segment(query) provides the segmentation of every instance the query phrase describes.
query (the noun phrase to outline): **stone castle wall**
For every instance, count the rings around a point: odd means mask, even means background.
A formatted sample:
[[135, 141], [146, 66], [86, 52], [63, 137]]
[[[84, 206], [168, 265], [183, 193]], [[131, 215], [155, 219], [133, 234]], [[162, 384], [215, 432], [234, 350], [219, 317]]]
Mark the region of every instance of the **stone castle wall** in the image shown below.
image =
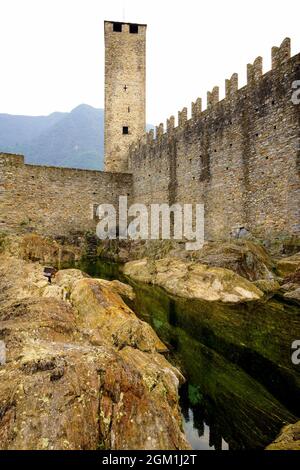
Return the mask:
[[118, 207], [118, 195], [128, 195], [130, 201], [132, 178], [131, 174], [114, 173], [64, 168], [38, 166], [24, 164], [24, 157], [20, 155], [0, 154], [0, 230], [16, 232], [31, 230], [49, 236], [57, 236], [68, 235], [75, 232], [85, 232], [89, 230], [95, 230], [95, 220], [92, 220], [92, 204], [110, 203]]
[[248, 84], [239, 90], [237, 74], [226, 80], [226, 98], [219, 102], [219, 91], [216, 86], [208, 96], [208, 106], [204, 112], [201, 108], [201, 98], [192, 104], [192, 117], [188, 120], [186, 107], [179, 113], [177, 128], [174, 117], [168, 119], [166, 133], [162, 124], [156, 130], [156, 139], [151, 131], [131, 148], [128, 156], [130, 173], [116, 173], [37, 166], [24, 164], [24, 157], [0, 153], [0, 229], [16, 232], [21, 230], [32, 231], [55, 236], [95, 229], [95, 221], [91, 217], [91, 204], [110, 203], [118, 207], [118, 195], [129, 195], [129, 201], [148, 204], [155, 203], [204, 203], [206, 240], [228, 238], [235, 228], [244, 227], [258, 238], [266, 239], [298, 237], [300, 232], [300, 105], [292, 103], [293, 83], [300, 79], [300, 54], [290, 58], [290, 43], [287, 38], [279, 48], [272, 48], [272, 70], [262, 75], [262, 58], [257, 58], [253, 65], [248, 65]]
[[187, 120], [187, 108], [182, 109], [178, 116], [178, 126], [174, 128], [174, 116], [167, 120], [167, 129], [165, 133], [163, 124], [157, 127], [155, 141], [151, 132], [130, 149], [129, 166], [133, 174], [133, 196], [136, 203], [205, 203], [205, 225], [206, 239], [216, 239], [227, 238], [235, 227], [244, 227], [257, 237], [265, 239], [300, 235], [300, 186], [299, 182], [300, 160], [300, 105], [292, 104], [292, 83], [300, 78], [300, 54], [290, 58], [290, 42], [287, 38], [279, 48], [272, 48], [272, 70], [263, 75], [261, 57], [257, 58], [253, 65], [248, 65], [248, 84], [239, 90], [237, 74], [226, 80], [226, 98], [219, 102], [219, 90], [216, 86], [208, 96], [208, 105], [205, 111], [201, 111], [201, 98], [192, 104], [192, 118]]

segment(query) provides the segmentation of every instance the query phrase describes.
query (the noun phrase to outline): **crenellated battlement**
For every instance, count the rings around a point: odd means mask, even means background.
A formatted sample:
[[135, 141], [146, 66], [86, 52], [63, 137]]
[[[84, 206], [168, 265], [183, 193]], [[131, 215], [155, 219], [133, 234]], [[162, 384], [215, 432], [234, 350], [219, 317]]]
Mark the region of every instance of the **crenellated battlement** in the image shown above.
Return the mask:
[[211, 108], [219, 102], [219, 87], [217, 86], [215, 86], [210, 93], [210, 91], [207, 92], [207, 109], [209, 109]]
[[167, 133], [172, 133], [175, 127], [175, 118], [176, 117], [172, 116], [168, 119], [167, 120]]
[[192, 114], [192, 118], [193, 120], [197, 120], [201, 115], [202, 111], [202, 99], [200, 98], [196, 98], [198, 99], [194, 102], [192, 102], [192, 106], [191, 110]]
[[[156, 127], [156, 139], [158, 142], [161, 141], [162, 138], [164, 133], [164, 124], [162, 123], [160, 123], [159, 126]], [[143, 141], [143, 138], [142, 139]]]
[[272, 69], [275, 69], [283, 65], [290, 59], [291, 55], [291, 43], [290, 38], [285, 38], [279, 47], [274, 46], [272, 49]]
[[188, 111], [186, 107], [185, 107], [180, 111], [178, 113], [178, 127], [184, 127], [187, 121], [187, 115]]
[[231, 77], [230, 79], [226, 79], [225, 82], [225, 97], [230, 99], [238, 90], [238, 74], [236, 73], [234, 73]]
[[229, 238], [233, 227], [244, 227], [259, 238], [268, 239], [281, 238], [287, 236], [300, 236], [300, 184], [299, 180], [300, 170], [300, 105], [295, 105], [291, 95], [296, 92], [294, 84], [300, 79], [300, 54], [291, 58], [290, 41], [287, 37], [280, 46], [272, 48], [272, 69], [263, 74], [263, 58], [258, 56], [253, 63], [247, 65], [247, 84], [239, 88], [239, 78], [237, 72], [225, 80], [225, 97], [220, 100], [220, 91], [218, 85], [208, 92], [206, 109], [202, 109], [202, 100], [198, 97], [191, 105], [191, 114], [186, 106], [178, 112], [178, 121], [176, 126], [174, 116], [168, 117], [165, 128], [162, 122], [156, 129], [156, 136], [152, 130], [131, 147], [129, 155], [130, 167], [132, 171], [134, 200], [140, 203], [203, 203], [206, 211], [205, 222], [206, 239]]
[[[167, 119], [165, 128], [162, 122], [155, 128], [155, 137], [152, 130], [146, 134], [146, 138], [141, 138], [139, 142], [143, 144], [160, 145], [166, 139], [176, 133], [181, 131], [187, 124], [192, 125], [200, 124], [209, 118], [210, 113], [217, 114], [217, 107], [222, 104], [223, 109], [234, 100], [238, 99], [241, 89], [244, 95], [248, 95], [248, 87], [253, 93], [253, 87], [259, 88], [266, 76], [279, 71], [291, 60], [291, 42], [289, 38], [285, 38], [279, 47], [273, 47], [271, 51], [272, 61], [272, 69], [263, 75], [263, 60], [260, 56], [255, 59], [253, 63], [247, 65], [247, 83], [243, 88], [239, 89], [238, 78], [238, 74], [234, 73], [230, 78], [225, 80], [225, 98], [220, 101], [220, 89], [216, 85], [212, 90], [207, 92], [207, 105], [206, 109], [202, 110], [202, 100], [199, 96], [196, 101], [191, 103], [191, 118], [188, 120], [188, 108], [184, 107], [181, 111], [178, 111], [178, 124], [176, 127], [174, 115]], [[131, 146], [129, 154], [131, 159], [136, 151], [140, 146], [138, 141]]]

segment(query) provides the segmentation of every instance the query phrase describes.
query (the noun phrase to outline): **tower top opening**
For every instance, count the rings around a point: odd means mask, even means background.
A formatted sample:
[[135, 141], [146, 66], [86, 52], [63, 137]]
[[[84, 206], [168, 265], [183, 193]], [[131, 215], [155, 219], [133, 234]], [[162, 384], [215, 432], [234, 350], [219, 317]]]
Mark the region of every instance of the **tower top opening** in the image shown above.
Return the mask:
[[147, 24], [141, 23], [136, 23], [121, 21], [115, 21], [106, 20], [104, 21], [104, 25], [107, 24], [112, 24], [117, 23], [121, 25], [135, 25], [140, 26], [147, 27]]

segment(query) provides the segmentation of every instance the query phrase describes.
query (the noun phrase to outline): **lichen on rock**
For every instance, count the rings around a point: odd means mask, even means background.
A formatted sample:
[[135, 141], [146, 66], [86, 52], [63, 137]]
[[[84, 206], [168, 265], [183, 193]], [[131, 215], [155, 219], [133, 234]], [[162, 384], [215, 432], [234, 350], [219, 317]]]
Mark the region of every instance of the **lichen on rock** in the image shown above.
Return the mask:
[[62, 449], [190, 449], [183, 433], [178, 398], [178, 386], [184, 377], [159, 353], [167, 350], [150, 326], [139, 320], [124, 302], [118, 292], [128, 296], [133, 295], [129, 286], [92, 279], [77, 270], [59, 271], [50, 286], [44, 278], [42, 265], [29, 262], [2, 252], [0, 263], [0, 336], [6, 347], [7, 361], [0, 368], [0, 449], [38, 449], [43, 450]]
[[216, 267], [211, 267], [198, 262], [169, 258], [157, 260], [145, 259], [126, 263], [124, 269], [124, 274], [137, 281], [155, 284], [162, 287], [169, 293], [182, 297], [192, 299], [200, 299], [208, 301], [217, 301], [229, 303], [235, 303], [258, 300], [263, 297], [263, 293], [251, 282], [228, 269]]

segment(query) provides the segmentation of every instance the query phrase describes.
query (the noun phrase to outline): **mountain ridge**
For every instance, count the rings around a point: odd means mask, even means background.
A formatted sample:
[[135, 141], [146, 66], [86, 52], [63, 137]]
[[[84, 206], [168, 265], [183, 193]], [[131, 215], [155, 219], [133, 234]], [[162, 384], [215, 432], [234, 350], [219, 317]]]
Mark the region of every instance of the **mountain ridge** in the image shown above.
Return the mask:
[[[46, 116], [13, 115], [6, 113], [0, 114], [0, 152], [6, 152], [24, 154], [26, 163], [44, 165], [96, 170], [103, 170], [104, 164], [104, 110], [100, 108], [95, 108], [87, 104], [80, 104], [69, 112], [54, 112]], [[154, 128], [148, 124], [147, 129]]]

